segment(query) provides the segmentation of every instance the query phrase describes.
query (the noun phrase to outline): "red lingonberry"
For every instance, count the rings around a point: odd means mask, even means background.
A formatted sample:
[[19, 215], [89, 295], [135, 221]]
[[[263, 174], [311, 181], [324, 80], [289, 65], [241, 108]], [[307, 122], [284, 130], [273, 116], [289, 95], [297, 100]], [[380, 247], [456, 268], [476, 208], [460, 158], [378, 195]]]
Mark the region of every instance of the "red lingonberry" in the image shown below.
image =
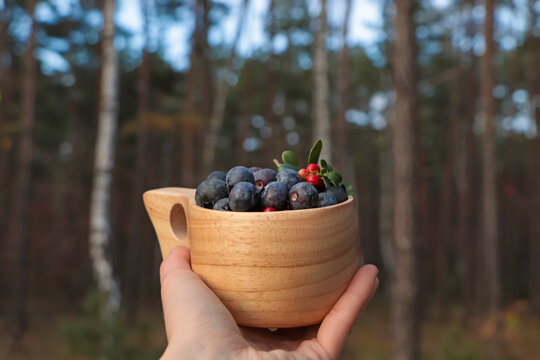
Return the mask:
[[306, 169], [301, 169], [298, 171], [299, 175], [303, 178], [302, 179], [306, 180], [307, 177], [309, 173]]
[[318, 173], [320, 172], [320, 168], [317, 164], [313, 163], [310, 163], [306, 168], [309, 173]]
[[320, 189], [324, 186], [324, 182], [323, 181], [318, 175], [314, 174], [310, 174], [307, 178], [306, 180], [307, 182], [312, 184], [313, 185], [318, 189]]
[[263, 211], [265, 212], [269, 212], [276, 211], [273, 207], [266, 207]]

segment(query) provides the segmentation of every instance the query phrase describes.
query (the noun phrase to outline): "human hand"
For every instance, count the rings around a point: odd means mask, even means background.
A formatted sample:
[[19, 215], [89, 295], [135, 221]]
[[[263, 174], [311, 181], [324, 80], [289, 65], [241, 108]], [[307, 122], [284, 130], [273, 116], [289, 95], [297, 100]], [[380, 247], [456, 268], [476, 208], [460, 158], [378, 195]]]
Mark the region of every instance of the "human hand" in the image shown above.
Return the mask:
[[230, 313], [221, 301], [191, 269], [189, 250], [179, 246], [172, 250], [163, 262], [160, 269], [162, 300], [168, 344], [162, 360], [184, 359], [337, 359], [357, 317], [369, 302], [374, 294], [379, 284], [377, 267], [366, 264], [357, 271], [345, 292], [320, 324], [301, 328], [280, 329], [275, 332], [260, 328], [239, 327]]

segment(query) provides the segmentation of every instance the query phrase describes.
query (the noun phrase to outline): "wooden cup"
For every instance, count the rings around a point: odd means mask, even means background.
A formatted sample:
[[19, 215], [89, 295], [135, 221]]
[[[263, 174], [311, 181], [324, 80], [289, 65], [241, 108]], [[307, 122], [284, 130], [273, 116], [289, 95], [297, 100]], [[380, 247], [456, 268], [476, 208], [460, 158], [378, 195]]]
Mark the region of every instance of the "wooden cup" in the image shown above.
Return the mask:
[[145, 205], [156, 232], [164, 258], [175, 247], [179, 245], [190, 249], [192, 268], [222, 301], [230, 311], [239, 325], [257, 327], [281, 328], [303, 326], [320, 323], [344, 291], [360, 264], [360, 246], [357, 216], [353, 198], [334, 206], [303, 210], [267, 212], [231, 212], [211, 210], [197, 206], [194, 199], [195, 189], [169, 187], [148, 191], [143, 196]]

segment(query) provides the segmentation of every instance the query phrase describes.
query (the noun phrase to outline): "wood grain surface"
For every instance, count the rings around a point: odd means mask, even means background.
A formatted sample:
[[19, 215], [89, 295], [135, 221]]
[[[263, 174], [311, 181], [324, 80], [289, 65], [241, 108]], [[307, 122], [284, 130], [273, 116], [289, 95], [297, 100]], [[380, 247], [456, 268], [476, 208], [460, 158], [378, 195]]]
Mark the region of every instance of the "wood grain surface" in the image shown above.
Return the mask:
[[340, 204], [329, 207], [315, 209], [272, 212], [230, 212], [210, 210], [197, 206], [194, 200], [195, 189], [179, 188], [165, 188], [148, 191], [144, 195], [144, 202], [155, 229], [164, 258], [176, 245], [190, 247], [192, 268], [225, 304], [240, 325], [259, 327], [292, 327], [310, 325], [320, 322], [342, 294], [360, 263], [360, 247], [358, 223], [355, 205], [352, 197]]

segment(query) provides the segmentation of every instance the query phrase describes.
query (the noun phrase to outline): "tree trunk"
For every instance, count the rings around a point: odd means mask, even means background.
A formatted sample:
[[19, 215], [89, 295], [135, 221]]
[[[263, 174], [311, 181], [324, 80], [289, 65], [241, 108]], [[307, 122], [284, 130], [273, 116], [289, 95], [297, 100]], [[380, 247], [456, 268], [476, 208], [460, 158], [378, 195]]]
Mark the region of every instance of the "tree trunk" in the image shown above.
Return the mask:
[[443, 309], [448, 304], [450, 289], [449, 277], [450, 273], [450, 258], [453, 257], [453, 225], [452, 221], [454, 192], [453, 187], [454, 182], [453, 180], [455, 151], [454, 144], [455, 124], [458, 119], [458, 82], [459, 76], [451, 83], [450, 105], [449, 116], [447, 119], [447, 126], [444, 128], [445, 132], [445, 150], [441, 180], [440, 216], [438, 230], [439, 236], [437, 239], [438, 243], [437, 252], [437, 277], [439, 304]]
[[104, 1], [104, 26], [102, 44], [102, 59], [101, 88], [97, 137], [95, 147], [94, 174], [90, 208], [90, 232], [89, 237], [90, 253], [95, 279], [99, 289], [105, 300], [105, 305], [102, 314], [105, 320], [111, 319], [118, 312], [120, 303], [120, 294], [118, 285], [113, 273], [113, 267], [108, 252], [110, 245], [110, 194], [114, 157], [117, 126], [117, 81], [118, 71], [117, 54], [113, 44], [113, 40], [115, 29], [114, 22], [115, 0]]
[[486, 49], [482, 59], [482, 71], [481, 90], [485, 121], [485, 125], [482, 141], [482, 231], [480, 253], [482, 257], [481, 270], [482, 283], [478, 283], [479, 304], [483, 304], [483, 308], [486, 313], [488, 321], [493, 322], [495, 331], [490, 335], [490, 344], [488, 350], [489, 358], [496, 358], [497, 354], [496, 338], [497, 334], [496, 316], [500, 300], [498, 248], [497, 210], [496, 187], [495, 140], [494, 115], [494, 99], [492, 92], [494, 84], [493, 71], [494, 44], [493, 37], [494, 7], [494, 0], [485, 0], [485, 12], [484, 33]]
[[316, 19], [313, 59], [313, 82], [314, 86], [313, 93], [313, 116], [314, 120], [313, 139], [315, 141], [319, 139], [323, 141], [323, 146], [321, 158], [332, 162], [332, 153], [331, 130], [328, 105], [329, 99], [328, 71], [326, 39], [327, 23], [326, 0], [320, 0], [321, 9], [317, 21]]
[[264, 89], [265, 103], [264, 115], [265, 123], [272, 131], [272, 133], [270, 137], [263, 142], [263, 156], [262, 163], [270, 163], [276, 155], [276, 141], [272, 139], [279, 139], [277, 135], [281, 131], [282, 127], [274, 123], [273, 107], [275, 94], [275, 80], [276, 76], [275, 65], [278, 60], [276, 55], [274, 52], [273, 42], [276, 31], [276, 24], [274, 12], [275, 0], [269, 0], [268, 10], [268, 14], [266, 19], [267, 23], [268, 45], [268, 60], [266, 63], [266, 69]]
[[23, 72], [22, 105], [20, 121], [21, 133], [19, 144], [14, 190], [12, 195], [8, 237], [13, 248], [12, 271], [13, 271], [10, 310], [10, 333], [15, 347], [20, 342], [27, 328], [27, 312], [26, 305], [28, 285], [28, 251], [29, 243], [28, 234], [29, 224], [28, 215], [30, 211], [31, 191], [31, 170], [33, 150], [33, 133], [35, 117], [36, 77], [36, 62], [34, 54], [36, 47], [36, 29], [37, 25], [34, 15], [36, 0], [29, 0], [27, 4], [27, 12], [31, 17], [32, 21], [28, 43], [23, 58]]
[[[190, 56], [190, 67], [187, 77], [187, 90], [183, 114], [180, 125], [179, 133], [181, 136], [181, 152], [182, 156], [181, 167], [181, 181], [183, 186], [193, 186], [199, 167], [195, 167], [195, 159], [200, 154], [194, 149], [200, 142], [199, 130], [204, 128], [205, 121], [211, 110], [211, 75], [209, 57], [209, 48], [207, 40], [207, 36], [209, 24], [208, 14], [210, 6], [208, 0], [196, 0], [194, 4], [195, 27], [191, 39], [192, 50]], [[173, 158], [173, 176], [176, 176], [176, 170], [179, 164], [178, 159]]]
[[534, 27], [538, 20], [538, 14], [534, 10], [534, 1], [530, 0], [529, 10], [530, 12], [529, 27], [529, 32], [526, 45], [527, 47], [527, 70], [529, 99], [531, 108], [531, 119], [536, 123], [536, 135], [530, 142], [529, 165], [529, 176], [531, 180], [529, 186], [532, 205], [529, 217], [529, 222], [531, 226], [530, 277], [530, 298], [535, 307], [540, 308], [540, 271], [540, 230], [540, 186], [540, 162], [537, 157], [540, 152], [540, 45], [539, 37], [535, 37], [533, 33]]
[[484, 134], [482, 140], [482, 157], [483, 161], [482, 172], [482, 233], [481, 254], [483, 254], [482, 273], [483, 283], [478, 285], [482, 294], [480, 300], [488, 314], [494, 315], [499, 305], [500, 292], [498, 270], [497, 213], [496, 188], [495, 147], [494, 112], [494, 99], [492, 93], [494, 83], [493, 74], [493, 63], [494, 49], [493, 32], [494, 0], [485, 0], [486, 14], [484, 26], [484, 33], [486, 44], [486, 49], [482, 59], [482, 77], [481, 88], [485, 122]]
[[476, 97], [475, 84], [475, 67], [471, 55], [471, 62], [464, 71], [462, 84], [463, 92], [462, 96], [464, 104], [464, 112], [458, 123], [456, 142], [456, 209], [456, 241], [458, 246], [457, 267], [457, 272], [460, 286], [461, 302], [468, 314], [472, 313], [474, 301], [473, 290], [474, 279], [473, 272], [473, 264], [475, 257], [475, 243], [472, 228], [472, 206], [471, 201], [472, 193], [473, 139], [474, 141], [473, 126], [475, 111], [475, 101]]
[[415, 161], [414, 146], [415, 129], [418, 104], [415, 50], [415, 40], [413, 18], [415, 4], [413, 0], [395, 1], [396, 8], [395, 29], [396, 36], [394, 45], [393, 64], [394, 85], [396, 92], [395, 120], [392, 126], [393, 143], [394, 201], [394, 269], [391, 287], [391, 323], [393, 334], [393, 360], [419, 359], [419, 329], [417, 309], [417, 287], [416, 256], [417, 236], [415, 226], [415, 187], [413, 170]]
[[343, 26], [342, 37], [343, 45], [339, 57], [339, 69], [338, 90], [339, 96], [338, 115], [336, 124], [336, 128], [334, 154], [334, 167], [340, 171], [346, 170], [345, 163], [347, 144], [346, 128], [347, 124], [346, 117], [346, 113], [348, 102], [348, 88], [350, 61], [347, 43], [347, 39], [351, 12], [351, 0], [346, 0], [345, 15], [345, 20]]
[[393, 190], [392, 161], [392, 151], [390, 138], [390, 133], [386, 131], [381, 134], [381, 148], [379, 152], [380, 186], [379, 217], [379, 233], [381, 252], [385, 273], [389, 274], [393, 273], [394, 260], [393, 247]]
[[144, 192], [146, 183], [146, 173], [148, 138], [148, 132], [147, 125], [150, 112], [151, 61], [149, 50], [149, 35], [150, 31], [149, 26], [149, 12], [152, 0], [141, 0], [141, 7], [143, 10], [143, 26], [145, 37], [145, 45], [142, 55], [142, 61], [139, 70], [139, 75], [137, 87], [138, 95], [136, 160], [133, 190], [131, 197], [131, 202], [129, 228], [129, 246], [127, 250], [127, 257], [125, 275], [124, 301], [126, 305], [126, 313], [128, 321], [133, 321], [136, 319], [139, 294], [138, 289], [140, 274], [140, 266], [142, 255], [141, 249], [145, 246], [140, 242], [148, 240], [141, 238], [141, 227], [145, 219], [144, 206], [142, 202], [142, 193]]
[[228, 93], [230, 88], [228, 82], [229, 75], [232, 74], [233, 68], [233, 63], [236, 56], [236, 49], [245, 21], [245, 16], [248, 5], [248, 0], [243, 0], [240, 11], [240, 14], [235, 34], [228, 59], [227, 60], [225, 74], [219, 81], [217, 87], [217, 92], [214, 104], [213, 111], [210, 121], [207, 137], [203, 152], [203, 168], [205, 169], [205, 173], [210, 173], [214, 167], [216, 146], [219, 133], [222, 126]]
[[[456, 182], [455, 186], [456, 192], [456, 242], [458, 247], [456, 268], [460, 287], [460, 299], [466, 315], [472, 314], [474, 307], [474, 278], [473, 274], [475, 254], [475, 244], [472, 227], [473, 223], [471, 219], [473, 212], [471, 203], [473, 180], [473, 142], [474, 138], [473, 125], [475, 114], [475, 101], [477, 97], [475, 76], [476, 72], [475, 57], [471, 50], [459, 63], [460, 68], [459, 89], [464, 89], [460, 94], [463, 113], [459, 115], [456, 131], [456, 151], [455, 156]], [[474, 0], [468, 0], [466, 6], [467, 20], [466, 25], [466, 33], [469, 38], [474, 37], [474, 23], [472, 19]], [[469, 316], [464, 316], [464, 321]]]
[[[0, 12], [0, 189], [10, 189], [10, 184], [7, 175], [9, 169], [10, 151], [12, 147], [12, 141], [11, 137], [8, 133], [7, 123], [8, 113], [7, 109], [10, 105], [10, 101], [11, 83], [10, 79], [11, 69], [11, 55], [9, 51], [7, 30], [9, 23], [9, 15], [8, 10], [10, 5], [8, 0]], [[9, 192], [0, 190], [0, 203], [4, 204], [0, 211], [0, 234], [6, 233], [5, 227], [7, 226], [7, 214], [10, 205], [9, 200]], [[4, 248], [6, 239], [3, 236], [0, 240], [0, 261], [8, 261], [3, 257], [7, 249]], [[4, 288], [4, 268], [0, 272], [0, 291], [5, 293]]]

